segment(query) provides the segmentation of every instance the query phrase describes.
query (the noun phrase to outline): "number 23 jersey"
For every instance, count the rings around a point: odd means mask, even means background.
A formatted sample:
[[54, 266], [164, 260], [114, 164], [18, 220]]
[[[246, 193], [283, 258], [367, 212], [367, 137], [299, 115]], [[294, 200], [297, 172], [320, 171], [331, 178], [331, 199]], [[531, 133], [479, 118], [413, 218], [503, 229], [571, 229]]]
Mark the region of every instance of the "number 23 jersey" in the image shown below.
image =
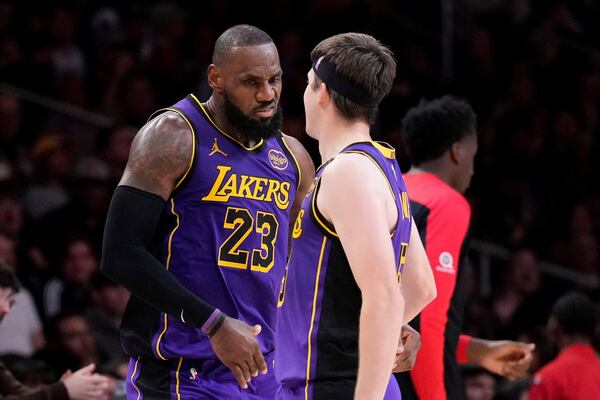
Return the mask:
[[[194, 134], [193, 155], [189, 169], [176, 187], [164, 210], [152, 250], [168, 271], [172, 274], [190, 291], [227, 314], [251, 325], [260, 324], [263, 332], [257, 337], [263, 353], [273, 352], [277, 297], [287, 258], [289, 218], [300, 176], [298, 165], [281, 134], [262, 140], [253, 147], [246, 147], [215, 125], [203, 106], [194, 95], [190, 95], [164, 111], [176, 112], [189, 124]], [[160, 313], [134, 297], [128, 305], [122, 328], [122, 342], [127, 353], [132, 356], [149, 355], [162, 359], [181, 357], [197, 359], [215, 357], [207, 337], [200, 330], [185, 323], [185, 315], [173, 316]]]

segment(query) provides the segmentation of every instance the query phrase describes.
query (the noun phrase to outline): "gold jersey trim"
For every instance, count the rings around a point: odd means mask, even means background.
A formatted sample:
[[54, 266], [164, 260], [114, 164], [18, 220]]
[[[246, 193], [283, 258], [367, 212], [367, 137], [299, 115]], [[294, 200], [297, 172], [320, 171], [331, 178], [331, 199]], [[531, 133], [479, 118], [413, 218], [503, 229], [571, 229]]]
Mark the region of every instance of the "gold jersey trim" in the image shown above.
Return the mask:
[[316, 204], [318, 191], [320, 187], [321, 179], [320, 176], [315, 184], [315, 188], [312, 195], [311, 204], [312, 215], [313, 215], [315, 220], [321, 227], [323, 229], [328, 233], [334, 237], [339, 238], [339, 237], [335, 230], [328, 226], [327, 221], [323, 221], [324, 217], [320, 213]]
[[140, 359], [140, 357], [138, 356], [134, 365], [134, 369], [131, 376], [130, 381], [132, 385], [135, 389], [137, 393], [137, 400], [140, 400], [141, 396], [141, 392], [137, 386], [134, 381], [134, 378], [136, 374], [138, 367]]
[[351, 150], [347, 152], [346, 153], [346, 154], [350, 153], [351, 154], [358, 154], [362, 155], [366, 157], [373, 162], [383, 175], [387, 183], [394, 200], [396, 199], [396, 195], [390, 182], [389, 179], [383, 170], [381, 166], [372, 156], [365, 152], [361, 150]]
[[296, 190], [299, 190], [301, 182], [302, 182], [302, 172], [300, 166], [300, 164], [297, 159], [294, 153], [291, 149], [287, 143], [285, 139], [285, 135], [281, 134], [281, 141], [286, 148], [293, 159], [296, 165], [298, 173], [298, 180]]
[[165, 108], [164, 111], [171, 111], [176, 113], [183, 118], [188, 125], [191, 130], [192, 136], [192, 153], [190, 161], [187, 169], [183, 176], [179, 180], [175, 185], [174, 190], [178, 188], [188, 175], [192, 168], [194, 163], [196, 146], [196, 136], [195, 131], [191, 123], [188, 119], [183, 113], [178, 110], [171, 108]]
[[310, 326], [308, 334], [308, 347], [307, 362], [306, 375], [305, 396], [305, 400], [308, 400], [309, 396], [308, 393], [309, 389], [310, 377], [310, 370], [312, 351], [312, 335], [316, 313], [318, 295], [319, 291], [319, 282], [324, 252], [326, 245], [327, 241], [327, 237], [324, 235], [321, 249], [317, 270], [314, 288], [313, 303], [312, 311], [311, 320]]
[[147, 121], [148, 122], [160, 114], [169, 111], [173, 112], [177, 114], [182, 117], [189, 127], [191, 131], [192, 137], [192, 153], [190, 161], [188, 167], [186, 171], [178, 181], [175, 186], [173, 190], [177, 189], [186, 178], [191, 170], [193, 166], [195, 157], [196, 141], [196, 137], [195, 130], [193, 126], [187, 117], [180, 111], [171, 107], [167, 107], [158, 110], [151, 114]]
[[[166, 265], [166, 270], [169, 270], [172, 253], [172, 240], [175, 233], [178, 229], [180, 225], [180, 219], [179, 215], [175, 212], [175, 202], [173, 198], [171, 198], [171, 212], [176, 218], [176, 225], [169, 235], [168, 246], [168, 251]], [[166, 357], [164, 357], [160, 350], [160, 343], [162, 339], [166, 333], [168, 329], [168, 317], [166, 313], [163, 313], [164, 317], [164, 327], [159, 336], [156, 343], [155, 349], [157, 354], [162, 360], [166, 360]]]
[[380, 151], [383, 156], [389, 159], [395, 159], [395, 150], [392, 146], [387, 143], [383, 142], [372, 141], [371, 143], [376, 149]]
[[210, 116], [205, 108], [202, 104], [194, 94], [189, 94], [195, 101], [212, 125], [222, 134], [239, 145], [244, 149], [250, 151], [255, 150], [262, 146], [265, 140], [261, 139], [257, 144], [251, 147], [248, 147], [238, 140], [221, 129], [213, 120]]
[[181, 400], [180, 387], [180, 370], [182, 365], [183, 359], [183, 357], [180, 357], [179, 360], [177, 368], [175, 373], [176, 383], [176, 390], [177, 400]]

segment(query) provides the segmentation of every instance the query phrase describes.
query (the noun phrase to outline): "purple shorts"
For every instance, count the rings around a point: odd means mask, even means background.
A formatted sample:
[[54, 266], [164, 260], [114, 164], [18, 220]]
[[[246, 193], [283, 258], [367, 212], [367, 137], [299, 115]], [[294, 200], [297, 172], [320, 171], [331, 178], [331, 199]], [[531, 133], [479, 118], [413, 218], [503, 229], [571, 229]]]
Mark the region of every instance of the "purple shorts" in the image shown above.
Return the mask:
[[217, 359], [205, 359], [201, 360], [185, 359], [178, 359], [162, 361], [151, 358], [131, 358], [126, 382], [127, 400], [157, 400], [161, 399], [180, 400], [204, 399], [209, 400], [232, 399], [255, 400], [274, 400], [278, 385], [273, 372], [273, 358], [271, 353], [264, 356], [270, 371], [265, 375], [260, 374], [248, 383], [248, 389], [240, 388], [231, 371]]
[[[321, 381], [317, 383], [310, 383], [307, 389], [305, 385], [293, 387], [281, 386], [277, 389], [276, 400], [345, 400], [354, 398], [354, 391], [356, 384], [356, 380], [331, 380], [329, 381]], [[400, 400], [402, 399], [399, 387], [394, 375], [391, 375], [386, 391], [385, 395], [383, 400]]]

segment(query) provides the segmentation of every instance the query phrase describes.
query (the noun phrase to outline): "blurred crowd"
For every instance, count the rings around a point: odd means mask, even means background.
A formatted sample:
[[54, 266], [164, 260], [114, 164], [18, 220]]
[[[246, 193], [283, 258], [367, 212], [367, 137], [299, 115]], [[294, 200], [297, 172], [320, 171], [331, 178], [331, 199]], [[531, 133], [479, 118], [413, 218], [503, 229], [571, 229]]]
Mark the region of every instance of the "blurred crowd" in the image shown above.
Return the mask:
[[[192, 91], [205, 100], [210, 93], [205, 79], [214, 41], [224, 29], [237, 23], [253, 23], [272, 35], [280, 51], [284, 84], [282, 99], [285, 132], [301, 139], [319, 166], [317, 145], [305, 135], [302, 100], [311, 49], [323, 37], [343, 31], [368, 31], [393, 49], [399, 64], [396, 81], [372, 134], [396, 147], [403, 170], [410, 167], [399, 136], [401, 116], [421, 99], [451, 93], [468, 99], [477, 113], [480, 145], [473, 184], [467, 195], [473, 209], [472, 236], [512, 249], [509, 261], [494, 260], [491, 292], [483, 295], [478, 287], [478, 264], [474, 257], [469, 289], [466, 332], [485, 338], [520, 338], [538, 342], [536, 369], [555, 354], [545, 340], [544, 327], [553, 298], [576, 285], [541, 273], [539, 260], [551, 261], [592, 277], [600, 273], [600, 156], [600, 79], [600, 3], [588, 0], [456, 0], [449, 20], [453, 22], [452, 59], [443, 59], [441, 21], [446, 17], [440, 1], [400, 2], [391, 0], [265, 1], [258, 3], [223, 0], [212, 2], [172, 1], [0, 1], [0, 81], [108, 117], [95, 123], [44, 107], [5, 89], [0, 90], [0, 260], [15, 270], [25, 288], [19, 293], [14, 309], [0, 325], [0, 355], [19, 378], [33, 383], [51, 381], [68, 369], [75, 370], [91, 362], [118, 382], [125, 377], [127, 361], [118, 342], [118, 327], [129, 293], [99, 273], [99, 252], [108, 202], [126, 163], [132, 138], [154, 110], [170, 105]], [[465, 370], [466, 381], [487, 389], [473, 392], [470, 400], [491, 400], [496, 392], [518, 390], [481, 371]], [[579, 287], [593, 297], [600, 311], [598, 289]]]

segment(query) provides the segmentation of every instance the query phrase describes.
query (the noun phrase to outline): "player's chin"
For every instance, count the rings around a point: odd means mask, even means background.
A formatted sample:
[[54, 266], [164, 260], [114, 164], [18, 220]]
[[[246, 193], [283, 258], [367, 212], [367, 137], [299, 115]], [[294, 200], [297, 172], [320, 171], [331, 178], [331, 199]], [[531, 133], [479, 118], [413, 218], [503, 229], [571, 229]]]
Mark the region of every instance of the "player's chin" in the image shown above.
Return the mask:
[[267, 124], [267, 123], [273, 119], [274, 113], [275, 112], [256, 112], [253, 116], [252, 120], [253, 119], [258, 122]]

